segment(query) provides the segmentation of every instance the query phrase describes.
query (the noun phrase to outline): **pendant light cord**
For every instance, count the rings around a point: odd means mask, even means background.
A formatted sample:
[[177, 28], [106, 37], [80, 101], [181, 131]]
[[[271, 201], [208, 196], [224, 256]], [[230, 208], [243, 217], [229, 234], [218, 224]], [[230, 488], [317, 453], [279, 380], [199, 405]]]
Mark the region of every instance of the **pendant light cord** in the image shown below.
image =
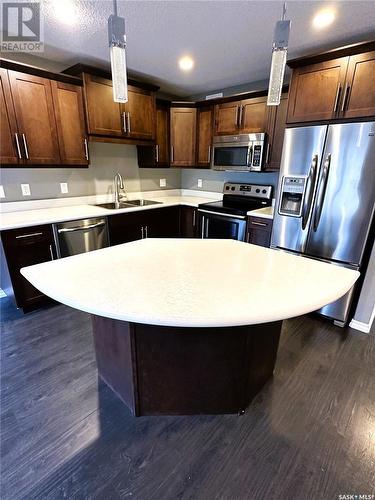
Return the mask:
[[114, 14], [116, 16], [118, 16], [117, 4], [117, 0], [113, 0], [113, 4]]

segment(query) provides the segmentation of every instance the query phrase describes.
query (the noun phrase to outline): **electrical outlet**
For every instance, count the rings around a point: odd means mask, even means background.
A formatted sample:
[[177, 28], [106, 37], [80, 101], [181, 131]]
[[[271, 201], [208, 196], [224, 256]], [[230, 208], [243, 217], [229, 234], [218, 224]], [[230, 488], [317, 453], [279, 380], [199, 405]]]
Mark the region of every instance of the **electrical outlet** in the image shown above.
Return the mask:
[[167, 182], [165, 178], [161, 179], [160, 180], [160, 187], [165, 187], [167, 186]]
[[4, 190], [3, 185], [0, 185], [0, 198], [5, 198], [5, 194]]
[[61, 193], [64, 194], [68, 193], [68, 184], [66, 183], [60, 183], [60, 185]]
[[202, 188], [203, 186], [203, 181], [202, 179], [198, 179], [197, 182], [197, 184], [198, 188]]
[[29, 196], [31, 195], [30, 186], [29, 184], [21, 184], [21, 189], [23, 197], [24, 196]]

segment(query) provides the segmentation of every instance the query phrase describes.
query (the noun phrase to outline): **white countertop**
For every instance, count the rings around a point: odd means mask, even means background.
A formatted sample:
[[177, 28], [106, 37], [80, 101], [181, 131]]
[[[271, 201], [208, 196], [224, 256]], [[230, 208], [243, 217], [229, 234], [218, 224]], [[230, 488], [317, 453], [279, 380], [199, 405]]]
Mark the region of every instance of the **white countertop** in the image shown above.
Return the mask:
[[49, 207], [40, 209], [26, 210], [21, 210], [9, 212], [2, 212], [0, 215], [0, 231], [5, 230], [18, 228], [80, 219], [94, 217], [106, 216], [143, 210], [147, 210], [165, 207], [181, 205], [196, 206], [201, 203], [211, 202], [216, 200], [215, 193], [212, 193], [212, 197], [206, 196], [197, 196], [181, 195], [173, 196], [160, 194], [156, 196], [153, 193], [149, 194], [146, 192], [137, 197], [160, 202], [160, 204], [151, 205], [143, 207], [126, 208], [115, 210], [111, 210], [87, 204], [68, 206]]
[[67, 305], [86, 312], [115, 319], [148, 324], [187, 327], [206, 327], [235, 326], [262, 323], [289, 318], [313, 311], [339, 298], [349, 290], [359, 276], [358, 272], [341, 267], [233, 240], [191, 239], [154, 239], [150, 238], [24, 268], [20, 271], [34, 286], [48, 296]]
[[261, 218], [273, 219], [274, 210], [274, 206], [267, 206], [269, 207], [259, 208], [261, 209], [252, 210], [248, 212], [247, 213], [248, 216], [253, 216]]

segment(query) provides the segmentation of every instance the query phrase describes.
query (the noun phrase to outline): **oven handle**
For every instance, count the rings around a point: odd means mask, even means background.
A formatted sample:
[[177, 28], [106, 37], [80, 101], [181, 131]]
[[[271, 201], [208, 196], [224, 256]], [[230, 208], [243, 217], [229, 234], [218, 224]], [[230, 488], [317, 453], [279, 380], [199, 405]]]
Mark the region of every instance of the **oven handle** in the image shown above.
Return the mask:
[[247, 217], [243, 216], [231, 214], [220, 212], [216, 212], [200, 209], [198, 207], [198, 212], [207, 214], [211, 214], [216, 215], [228, 217], [243, 220], [247, 219], [245, 218]]

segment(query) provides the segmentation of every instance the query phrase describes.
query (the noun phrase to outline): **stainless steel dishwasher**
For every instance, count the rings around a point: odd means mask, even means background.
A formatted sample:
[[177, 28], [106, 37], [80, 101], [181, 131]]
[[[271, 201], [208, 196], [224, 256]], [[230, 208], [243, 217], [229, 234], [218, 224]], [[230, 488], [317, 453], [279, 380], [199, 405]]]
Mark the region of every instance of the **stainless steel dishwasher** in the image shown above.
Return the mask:
[[106, 218], [90, 218], [65, 222], [63, 223], [53, 224], [53, 230], [58, 258], [65, 257], [107, 247], [109, 246], [109, 242], [107, 222]]

